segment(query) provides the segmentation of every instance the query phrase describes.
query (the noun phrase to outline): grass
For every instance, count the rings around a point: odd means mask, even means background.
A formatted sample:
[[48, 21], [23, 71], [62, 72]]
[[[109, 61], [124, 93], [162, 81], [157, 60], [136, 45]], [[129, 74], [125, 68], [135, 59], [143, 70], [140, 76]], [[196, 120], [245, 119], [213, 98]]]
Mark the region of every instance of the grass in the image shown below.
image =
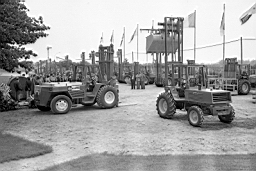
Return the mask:
[[0, 163], [7, 162], [13, 160], [19, 160], [19, 159], [35, 157], [41, 155], [52, 152], [52, 147], [37, 143], [29, 141], [25, 139], [15, 136], [8, 134], [3, 134], [1, 131], [0, 134]]

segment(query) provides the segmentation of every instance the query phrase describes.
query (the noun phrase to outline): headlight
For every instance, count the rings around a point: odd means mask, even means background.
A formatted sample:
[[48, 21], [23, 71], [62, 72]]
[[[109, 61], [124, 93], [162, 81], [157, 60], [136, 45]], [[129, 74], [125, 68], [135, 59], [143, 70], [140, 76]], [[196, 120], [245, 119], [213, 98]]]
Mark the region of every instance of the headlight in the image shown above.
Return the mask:
[[72, 87], [70, 87], [72, 86], [68, 87], [68, 91], [72, 91]]

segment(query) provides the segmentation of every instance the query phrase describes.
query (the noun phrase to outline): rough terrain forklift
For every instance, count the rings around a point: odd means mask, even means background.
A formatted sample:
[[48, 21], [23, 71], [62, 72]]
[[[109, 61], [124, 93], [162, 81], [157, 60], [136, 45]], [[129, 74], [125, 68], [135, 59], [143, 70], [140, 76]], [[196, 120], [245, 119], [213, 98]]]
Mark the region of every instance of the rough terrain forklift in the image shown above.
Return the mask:
[[[82, 63], [83, 72], [82, 79], [82, 83], [63, 82], [65, 83], [54, 83], [39, 85], [35, 87], [35, 94], [34, 98], [38, 109], [42, 111], [51, 111], [55, 114], [64, 114], [69, 112], [72, 106], [76, 106], [76, 104], [81, 104], [85, 106], [93, 106], [96, 102], [102, 108], [112, 108], [118, 105], [119, 100], [118, 93], [118, 85], [111, 85], [109, 82], [112, 76], [113, 72], [113, 45], [104, 47], [100, 44], [99, 51], [99, 65], [95, 64], [86, 65]], [[93, 71], [98, 71], [97, 73], [93, 73]]]
[[211, 86], [214, 88], [220, 89], [227, 90], [240, 95], [246, 95], [250, 92], [251, 86], [250, 79], [249, 81], [250, 71], [250, 65], [246, 64], [238, 64], [237, 59], [238, 58], [226, 58], [225, 61], [224, 69], [224, 73], [221, 78], [210, 78], [209, 77], [208, 82], [211, 82], [209, 86]]
[[[187, 111], [189, 123], [193, 126], [198, 126], [202, 125], [205, 115], [215, 115], [219, 117], [220, 121], [226, 123], [230, 123], [233, 121], [235, 114], [234, 110], [230, 103], [231, 103], [231, 92], [223, 90], [218, 90], [206, 89], [207, 85], [206, 77], [207, 73], [205, 75], [206, 70], [204, 66], [196, 65], [185, 65], [181, 63], [176, 64], [172, 64], [172, 74], [176, 68], [178, 72], [178, 77], [179, 81], [177, 85], [174, 85], [174, 77], [172, 77], [172, 86], [165, 86], [164, 92], [159, 95], [156, 101], [156, 110], [160, 117], [169, 119], [173, 118], [175, 113], [176, 113], [176, 109], [185, 110]], [[167, 48], [174, 45], [178, 47], [178, 58], [183, 60], [183, 18], [177, 17], [165, 17], [163, 25], [164, 27], [164, 36], [165, 62], [165, 71], [169, 71], [168, 70], [168, 52]], [[193, 87], [190, 84], [189, 78], [188, 74], [189, 68], [194, 68], [198, 66], [198, 84]], [[171, 45], [167, 43], [167, 38], [171, 35], [177, 35], [178, 39], [179, 40], [175, 43], [172, 41]], [[165, 80], [167, 85], [168, 72], [165, 72]], [[175, 54], [175, 51], [171, 52]]]

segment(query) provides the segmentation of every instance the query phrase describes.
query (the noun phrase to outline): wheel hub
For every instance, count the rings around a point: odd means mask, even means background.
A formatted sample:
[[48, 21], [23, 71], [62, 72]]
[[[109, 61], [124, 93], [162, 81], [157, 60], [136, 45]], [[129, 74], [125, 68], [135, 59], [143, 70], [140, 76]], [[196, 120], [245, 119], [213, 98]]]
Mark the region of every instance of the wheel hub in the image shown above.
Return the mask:
[[65, 111], [68, 107], [68, 102], [66, 100], [60, 99], [62, 100], [58, 100], [56, 103], [56, 109], [59, 111]]
[[248, 85], [247, 84], [243, 84], [242, 87], [243, 92], [247, 92], [248, 90]]
[[107, 104], [112, 104], [113, 103], [115, 99], [115, 94], [111, 91], [109, 91], [105, 94], [104, 99]]
[[159, 109], [161, 113], [166, 113], [167, 109], [167, 104], [166, 100], [162, 98], [161, 100], [160, 98], [159, 105]]
[[193, 110], [194, 111], [191, 111], [189, 116], [192, 123], [197, 123], [199, 118], [198, 117], [197, 112]]

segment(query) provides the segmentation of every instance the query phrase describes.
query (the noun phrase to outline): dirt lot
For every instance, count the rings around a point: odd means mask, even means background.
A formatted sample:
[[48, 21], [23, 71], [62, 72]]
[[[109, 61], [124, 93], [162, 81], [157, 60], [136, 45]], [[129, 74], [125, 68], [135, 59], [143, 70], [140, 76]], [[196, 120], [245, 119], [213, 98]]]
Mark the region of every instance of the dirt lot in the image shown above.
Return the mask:
[[129, 86], [120, 83], [120, 106], [116, 108], [105, 110], [99, 109], [96, 105], [92, 107], [87, 107], [79, 106], [71, 110], [68, 114], [62, 115], [54, 115], [48, 112], [41, 112], [36, 109], [25, 109], [14, 111], [0, 113], [0, 130], [34, 141], [52, 146], [54, 150], [52, 153], [30, 159], [26, 159], [0, 164], [0, 170], [37, 170], [83, 156], [98, 153], [142, 155], [183, 154], [249, 154], [256, 153], [256, 104], [252, 104], [252, 95], [242, 96], [232, 96], [233, 103], [236, 113], [236, 117], [232, 124], [226, 124], [219, 122], [218, 117], [205, 117], [204, 123], [201, 128], [192, 127], [188, 122], [186, 112], [177, 110], [175, 118], [171, 120], [161, 118], [157, 115], [156, 108], [156, 99], [159, 93], [163, 91], [163, 88], [158, 88], [153, 85], [147, 86], [145, 90], [131, 90]]

